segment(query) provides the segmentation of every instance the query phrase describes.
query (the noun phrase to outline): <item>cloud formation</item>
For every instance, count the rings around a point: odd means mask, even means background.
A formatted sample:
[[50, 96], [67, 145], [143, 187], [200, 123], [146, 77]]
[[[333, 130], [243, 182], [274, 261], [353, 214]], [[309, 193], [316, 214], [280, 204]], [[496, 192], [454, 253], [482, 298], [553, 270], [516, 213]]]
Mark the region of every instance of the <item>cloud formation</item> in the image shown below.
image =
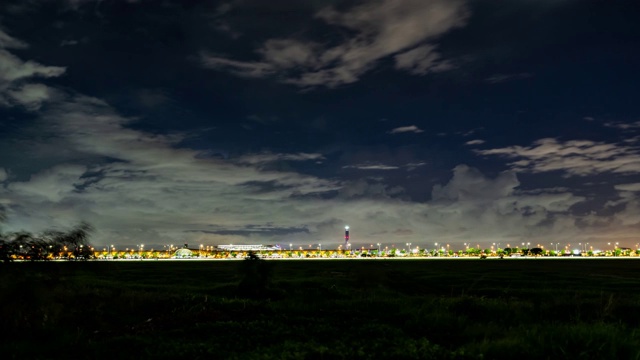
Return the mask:
[[0, 30], [0, 105], [7, 106], [22, 106], [30, 110], [37, 110], [43, 102], [50, 98], [54, 91], [43, 84], [35, 83], [32, 82], [34, 78], [46, 78], [57, 77], [63, 74], [66, 70], [64, 67], [46, 66], [32, 60], [24, 61], [6, 50], [8, 48], [25, 48], [29, 45], [14, 38]]
[[22, 41], [12, 37], [5, 32], [1, 29], [0, 30], [0, 48], [4, 48], [23, 49], [28, 47], [28, 44]]
[[424, 131], [423, 130], [414, 125], [409, 125], [411, 126], [398, 127], [393, 129], [388, 132], [391, 134], [395, 134], [411, 132], [414, 133], [421, 133]]
[[519, 184], [515, 173], [510, 172], [504, 173], [494, 180], [490, 181], [483, 176], [477, 169], [464, 165], [459, 165], [453, 169], [453, 178], [449, 183], [443, 186], [439, 185], [434, 186], [432, 192], [432, 199], [435, 201], [449, 200], [450, 201], [463, 201], [485, 199], [498, 199], [510, 195]]
[[284, 161], [297, 161], [295, 162], [304, 161], [321, 161], [325, 158], [322, 154], [316, 153], [297, 153], [293, 154], [271, 153], [261, 153], [259, 154], [247, 154], [243, 155], [235, 160], [235, 162], [240, 164], [263, 165], [275, 162]]
[[432, 1], [412, 0], [378, 0], [361, 4], [345, 11], [339, 11], [331, 7], [324, 8], [315, 14], [315, 18], [339, 31], [346, 29], [352, 35], [340, 42], [331, 45], [306, 39], [294, 38], [276, 38], [265, 41], [256, 51], [261, 59], [256, 61], [243, 61], [209, 53], [203, 53], [200, 58], [205, 67], [229, 72], [239, 76], [256, 78], [275, 75], [283, 82], [305, 87], [325, 86], [330, 88], [358, 81], [362, 75], [376, 67], [383, 58], [393, 56], [396, 68], [417, 75], [448, 70], [453, 67], [438, 51], [434, 41], [451, 30], [465, 25], [469, 13], [463, 0], [436, 0]]
[[555, 171], [563, 172], [565, 176], [585, 176], [609, 172], [613, 173], [630, 174], [640, 173], [640, 149], [636, 146], [625, 144], [600, 142], [588, 140], [559, 141], [553, 138], [545, 138], [536, 141], [529, 147], [513, 146], [503, 148], [482, 150], [476, 150], [476, 153], [483, 155], [494, 155], [517, 160], [508, 164], [515, 171], [521, 171], [537, 173]]
[[49, 99], [55, 91], [43, 84], [35, 84], [31, 83], [29, 84], [25, 84], [14, 89], [9, 89], [6, 93], [14, 102], [23, 106], [29, 110], [35, 110], [39, 109], [43, 102]]
[[[431, 201], [420, 203], [400, 200], [396, 196], [403, 193], [403, 189], [365, 180], [343, 183], [289, 172], [260, 171], [262, 161], [285, 159], [302, 160], [319, 158], [317, 154], [273, 154], [237, 165], [231, 162], [217, 159], [197, 159], [195, 150], [176, 148], [181, 137], [150, 135], [127, 127], [129, 120], [120, 116], [107, 104], [97, 99], [76, 95], [48, 107], [43, 119], [56, 139], [86, 154], [92, 154], [93, 161], [83, 164], [71, 161], [37, 172], [27, 181], [11, 181], [0, 191], [0, 195], [9, 206], [11, 230], [67, 227], [82, 219], [92, 222], [99, 230], [95, 238], [96, 245], [115, 243], [122, 244], [223, 243], [323, 243], [329, 247], [339, 243], [341, 230], [346, 222], [353, 228], [353, 243], [381, 242], [386, 244], [406, 242], [424, 243], [429, 241], [459, 243], [466, 241], [482, 243], [528, 240], [547, 239], [553, 236], [571, 238], [583, 235], [569, 209], [585, 199], [562, 189], [534, 192], [518, 192], [519, 182], [514, 172], [506, 172], [494, 178], [488, 178], [477, 169], [464, 165], [453, 168], [451, 181], [431, 188]], [[315, 195], [335, 193], [339, 196], [317, 197]]]
[[635, 121], [637, 122], [630, 122], [632, 123], [624, 122], [607, 122], [604, 124], [605, 126], [619, 129], [624, 130], [636, 129], [640, 129], [640, 121]]
[[640, 183], [631, 183], [627, 184], [623, 184], [615, 185], [614, 187], [616, 190], [625, 191], [640, 192]]
[[[60, 98], [42, 111], [39, 127], [45, 129], [52, 144], [40, 144], [52, 148], [73, 148], [75, 153], [87, 154], [81, 162], [77, 156], [35, 173], [27, 180], [7, 181], [0, 195], [10, 211], [10, 230], [64, 228], [83, 220], [93, 223], [99, 231], [94, 238], [97, 246], [113, 243], [125, 244], [214, 243], [322, 243], [328, 246], [340, 243], [340, 231], [346, 222], [352, 226], [354, 243], [378, 242], [389, 243], [410, 241], [418, 244], [433, 239], [438, 242], [500, 242], [541, 239], [556, 236], [571, 238], [584, 234], [569, 209], [585, 199], [564, 190], [529, 192], [518, 192], [519, 182], [514, 172], [506, 172], [492, 179], [485, 176], [477, 169], [464, 165], [457, 166], [450, 181], [430, 189], [432, 199], [423, 203], [400, 200], [404, 190], [376, 181], [341, 182], [304, 175], [291, 171], [274, 171], [262, 170], [266, 164], [276, 161], [316, 161], [324, 159], [320, 153], [271, 154], [247, 154], [232, 160], [198, 158], [198, 152], [176, 146], [184, 139], [182, 135], [153, 135], [129, 128], [130, 121], [102, 100], [76, 94]], [[350, 167], [368, 170], [392, 170], [398, 167], [381, 164], [363, 164]], [[623, 221], [630, 222], [630, 212]], [[424, 163], [406, 165], [420, 166]]]
[[24, 62], [17, 57], [5, 50], [0, 50], [0, 84], [7, 85], [17, 81], [24, 80], [35, 77], [44, 77], [42, 78], [56, 77], [61, 75], [65, 72], [65, 68], [53, 66], [46, 66], [33, 61], [28, 61]]
[[357, 164], [353, 165], [346, 165], [342, 167], [345, 168], [349, 168], [363, 170], [395, 170], [400, 168], [401, 167], [382, 164]]
[[[247, 155], [241, 163], [215, 159], [199, 159], [195, 150], [177, 148], [183, 137], [153, 135], [128, 128], [130, 120], [121, 116], [104, 101], [80, 95], [71, 95], [48, 106], [40, 123], [52, 134], [49, 138], [90, 156], [91, 162], [81, 163], [72, 159], [34, 174], [28, 181], [9, 181], [0, 193], [10, 211], [10, 230], [28, 229], [65, 228], [83, 219], [93, 223], [98, 230], [94, 242], [99, 246], [115, 242], [121, 244], [215, 243], [321, 243], [329, 245], [340, 243], [340, 232], [345, 223], [352, 225], [355, 243], [373, 242], [425, 242], [425, 236], [443, 241], [507, 241], [552, 233], [574, 236], [579, 233], [567, 209], [583, 199], [566, 192], [518, 194], [519, 183], [514, 173], [505, 173], [494, 179], [487, 178], [476, 169], [462, 165], [454, 168], [452, 180], [432, 188], [432, 200], [423, 204], [396, 199], [404, 190], [377, 182], [362, 181], [343, 183], [287, 171], [260, 171], [261, 164], [271, 161], [314, 161], [322, 156], [318, 154], [273, 154]], [[338, 196], [316, 196], [338, 192]]]
[[[227, 161], [196, 158], [197, 151], [176, 148], [181, 136], [161, 136], [148, 134], [127, 128], [130, 119], [121, 117], [106, 102], [76, 94], [49, 106], [39, 125], [47, 130], [51, 139], [64, 147], [72, 147], [75, 153], [82, 153], [92, 161], [81, 165], [74, 159], [36, 173], [27, 181], [11, 181], [0, 195], [9, 201], [12, 214], [12, 228], [44, 229], [52, 226], [63, 227], [71, 225], [81, 219], [92, 222], [100, 230], [99, 241], [106, 243], [107, 239], [118, 239], [122, 242], [135, 237], [146, 242], [184, 238], [186, 230], [207, 229], [211, 224], [222, 223], [232, 227], [242, 226], [246, 221], [274, 221], [270, 214], [293, 204], [285, 202], [288, 198], [337, 190], [336, 183], [291, 172], [264, 171], [254, 166], [239, 166]], [[320, 158], [313, 154], [280, 154], [276, 156], [264, 157], [254, 165], [260, 165], [262, 161], [278, 159], [300, 160]], [[271, 183], [274, 190], [267, 193], [251, 190], [250, 183]], [[288, 226], [298, 226], [296, 221], [287, 220]], [[274, 217], [281, 222], [285, 219]]]
[[442, 59], [440, 54], [436, 51], [436, 47], [432, 45], [423, 45], [403, 53], [399, 54], [394, 57], [395, 61], [395, 68], [398, 69], [405, 70], [414, 75], [425, 75], [430, 72], [440, 72], [449, 70], [455, 67], [450, 61], [444, 60]]

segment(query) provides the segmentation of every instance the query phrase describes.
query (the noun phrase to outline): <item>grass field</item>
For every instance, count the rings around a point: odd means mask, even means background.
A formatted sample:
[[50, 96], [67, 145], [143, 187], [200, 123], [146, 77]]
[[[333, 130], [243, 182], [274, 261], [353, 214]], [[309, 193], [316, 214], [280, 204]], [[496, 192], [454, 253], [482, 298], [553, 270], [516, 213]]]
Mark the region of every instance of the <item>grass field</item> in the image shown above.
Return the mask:
[[640, 261], [632, 259], [580, 259], [410, 260], [378, 260], [293, 261], [176, 261], [33, 263], [16, 263], [0, 265], [0, 327], [11, 330], [0, 339], [1, 358], [39, 359], [76, 357], [98, 359], [114, 358], [197, 359], [640, 359]]

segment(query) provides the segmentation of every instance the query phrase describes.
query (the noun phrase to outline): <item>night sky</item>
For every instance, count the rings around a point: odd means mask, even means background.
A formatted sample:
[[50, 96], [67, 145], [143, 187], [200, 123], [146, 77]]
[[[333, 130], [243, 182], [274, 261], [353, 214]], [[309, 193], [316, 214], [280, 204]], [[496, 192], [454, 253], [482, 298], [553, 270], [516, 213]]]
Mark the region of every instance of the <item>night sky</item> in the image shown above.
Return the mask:
[[322, 244], [323, 250], [343, 243], [344, 225], [349, 225], [355, 246], [374, 244], [431, 247], [437, 242], [461, 248], [465, 242], [482, 246], [530, 243], [586, 243], [606, 249], [609, 242], [632, 248], [640, 241], [640, 4], [636, 1], [544, 0], [483, 1], [445, 0], [312, 1], [244, 0], [226, 2], [186, 1], [3, 0], [0, 4], [0, 202], [8, 211], [3, 231], [66, 229], [85, 220], [97, 228], [91, 240], [95, 247], [144, 245], [145, 249], [171, 244]]

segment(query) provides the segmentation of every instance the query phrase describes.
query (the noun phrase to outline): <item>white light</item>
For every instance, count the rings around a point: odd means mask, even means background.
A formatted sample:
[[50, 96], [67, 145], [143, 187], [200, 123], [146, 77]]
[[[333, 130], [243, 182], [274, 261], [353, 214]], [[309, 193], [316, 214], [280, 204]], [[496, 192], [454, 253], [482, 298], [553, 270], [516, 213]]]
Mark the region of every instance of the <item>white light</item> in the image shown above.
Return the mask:
[[345, 226], [345, 230], [349, 230], [349, 226], [347, 226], [349, 225]]

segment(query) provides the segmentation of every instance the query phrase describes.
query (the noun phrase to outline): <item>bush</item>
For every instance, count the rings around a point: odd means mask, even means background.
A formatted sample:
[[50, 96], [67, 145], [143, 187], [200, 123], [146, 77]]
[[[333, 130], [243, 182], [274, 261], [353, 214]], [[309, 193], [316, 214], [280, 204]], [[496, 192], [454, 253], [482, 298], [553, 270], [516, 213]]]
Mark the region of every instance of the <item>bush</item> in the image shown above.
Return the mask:
[[271, 274], [271, 266], [267, 261], [263, 260], [251, 251], [243, 262], [241, 268], [241, 274], [243, 277], [238, 285], [237, 294], [242, 297], [255, 298], [268, 298], [270, 293], [269, 289]]

